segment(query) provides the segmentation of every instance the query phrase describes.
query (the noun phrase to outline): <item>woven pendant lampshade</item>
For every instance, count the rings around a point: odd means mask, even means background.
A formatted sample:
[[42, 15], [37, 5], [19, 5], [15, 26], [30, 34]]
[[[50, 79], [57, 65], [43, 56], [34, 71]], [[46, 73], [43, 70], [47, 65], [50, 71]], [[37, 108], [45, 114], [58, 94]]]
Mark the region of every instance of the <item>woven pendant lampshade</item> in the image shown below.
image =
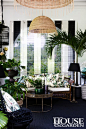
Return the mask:
[[54, 23], [49, 17], [43, 16], [39, 16], [34, 19], [33, 20], [30, 25], [29, 30], [29, 32], [34, 33], [55, 33], [53, 32], [57, 33], [57, 31]]
[[64, 7], [70, 4], [74, 3], [74, 0], [14, 0], [21, 5], [31, 8], [38, 9], [54, 9]]

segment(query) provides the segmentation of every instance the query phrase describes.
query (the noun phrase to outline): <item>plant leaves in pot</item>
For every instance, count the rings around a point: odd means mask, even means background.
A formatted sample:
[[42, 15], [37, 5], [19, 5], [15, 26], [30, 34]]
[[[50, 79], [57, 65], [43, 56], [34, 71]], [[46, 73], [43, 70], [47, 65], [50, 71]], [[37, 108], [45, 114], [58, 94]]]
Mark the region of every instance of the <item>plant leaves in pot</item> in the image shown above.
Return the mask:
[[25, 93], [22, 89], [22, 88], [26, 89], [26, 85], [16, 82], [13, 83], [15, 84], [11, 83], [7, 83], [1, 86], [0, 87], [1, 88], [6, 92], [10, 94], [16, 101], [20, 101], [18, 103], [20, 107], [23, 103], [23, 99], [25, 98]]
[[28, 79], [29, 83], [31, 83], [31, 85], [35, 87], [35, 93], [38, 94], [43, 94], [44, 93], [44, 89], [42, 87], [42, 80], [38, 78], [38, 79], [33, 80], [35, 79]]

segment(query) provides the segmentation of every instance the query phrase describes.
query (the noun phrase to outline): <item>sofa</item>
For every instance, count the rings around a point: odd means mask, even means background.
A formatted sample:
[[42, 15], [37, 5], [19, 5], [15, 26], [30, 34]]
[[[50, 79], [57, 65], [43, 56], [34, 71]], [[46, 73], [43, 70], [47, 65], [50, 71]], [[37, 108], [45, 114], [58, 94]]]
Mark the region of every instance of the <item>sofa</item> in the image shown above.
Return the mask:
[[45, 74], [38, 75], [40, 74], [36, 75], [24, 77], [23, 75], [22, 79], [19, 79], [21, 83], [26, 83], [26, 85], [28, 88], [28, 90], [35, 90], [35, 88], [29, 83], [28, 79], [32, 79], [36, 80], [37, 79], [41, 79], [42, 81], [42, 85], [44, 85], [48, 87], [48, 90], [53, 92], [53, 97], [56, 97], [70, 100], [71, 102], [71, 85], [74, 81], [68, 77], [64, 75], [60, 74], [62, 73], [59, 73], [55, 74], [49, 74], [43, 75]]

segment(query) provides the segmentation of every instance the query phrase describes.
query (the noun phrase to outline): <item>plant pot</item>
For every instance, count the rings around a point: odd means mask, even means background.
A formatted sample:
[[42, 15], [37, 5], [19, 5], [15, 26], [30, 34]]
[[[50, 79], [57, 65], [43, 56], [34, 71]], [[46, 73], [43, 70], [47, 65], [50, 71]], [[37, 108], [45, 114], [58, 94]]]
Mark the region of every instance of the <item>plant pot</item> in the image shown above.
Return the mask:
[[43, 94], [44, 93], [44, 89], [42, 88], [35, 88], [35, 94]]
[[20, 105], [18, 106], [21, 106], [23, 105], [23, 98], [22, 98], [16, 102]]
[[10, 82], [14, 82], [15, 80], [12, 78], [15, 76], [17, 76], [18, 72], [18, 70], [14, 71], [16, 70], [8, 70], [8, 77], [10, 77]]

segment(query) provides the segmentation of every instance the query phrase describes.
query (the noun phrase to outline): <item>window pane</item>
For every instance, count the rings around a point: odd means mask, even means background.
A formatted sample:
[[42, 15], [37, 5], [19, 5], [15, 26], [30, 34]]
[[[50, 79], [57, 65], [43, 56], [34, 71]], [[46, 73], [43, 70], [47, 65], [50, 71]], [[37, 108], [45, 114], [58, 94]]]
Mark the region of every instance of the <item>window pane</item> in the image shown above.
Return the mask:
[[47, 38], [48, 35], [46, 34], [41, 34], [41, 73], [48, 73], [48, 58], [47, 53], [45, 47], [45, 42]]
[[61, 45], [59, 45], [55, 47], [55, 73], [57, 73], [61, 72]]
[[[33, 75], [34, 73], [34, 35], [35, 34], [31, 33], [27, 36], [27, 75], [30, 74], [28, 75]], [[28, 27], [28, 31], [29, 33], [29, 29]]]
[[14, 21], [14, 57], [16, 60], [20, 60], [20, 21]]

